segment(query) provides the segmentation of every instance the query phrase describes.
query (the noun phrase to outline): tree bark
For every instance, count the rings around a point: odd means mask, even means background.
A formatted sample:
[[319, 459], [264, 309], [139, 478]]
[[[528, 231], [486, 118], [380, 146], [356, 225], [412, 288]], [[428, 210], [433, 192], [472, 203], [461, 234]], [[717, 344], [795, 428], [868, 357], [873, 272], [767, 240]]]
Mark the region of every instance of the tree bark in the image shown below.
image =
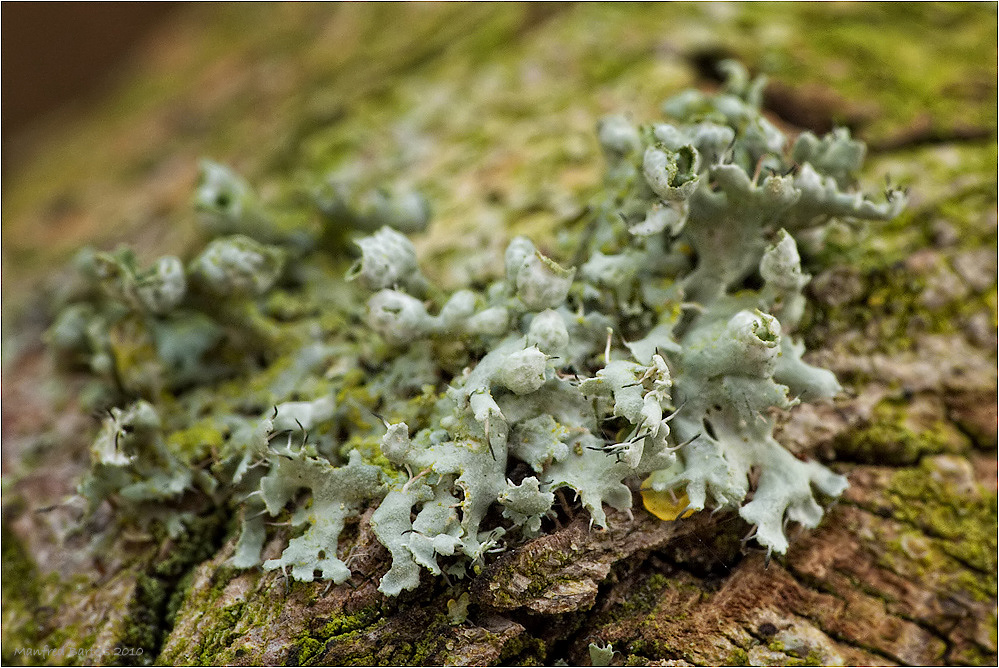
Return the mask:
[[[613, 645], [615, 665], [996, 664], [996, 19], [994, 7], [975, 5], [802, 5], [287, 5], [191, 6], [152, 41], [128, 81], [104, 106], [55, 122], [37, 157], [4, 184], [3, 553], [3, 659], [5, 663], [447, 665], [590, 663], [589, 645]], [[598, 188], [602, 166], [592, 128], [601, 114], [623, 112], [642, 122], [656, 120], [659, 101], [689, 85], [713, 87], [712, 65], [724, 56], [772, 73], [765, 104], [771, 117], [789, 132], [847, 124], [873, 147], [862, 183], [874, 190], [886, 175], [910, 188], [912, 205], [900, 219], [861, 233], [838, 227], [810, 256], [809, 362], [834, 370], [846, 390], [833, 404], [797, 406], [783, 421], [777, 439], [798, 454], [830, 461], [852, 484], [816, 530], [797, 534], [787, 555], [770, 560], [741, 540], [750, 528], [735, 514], [707, 513], [663, 523], [636, 506], [633, 516], [611, 512], [608, 531], [592, 530], [585, 510], [566, 515], [560, 529], [500, 556], [470, 582], [450, 583], [423, 574], [421, 589], [393, 599], [376, 592], [389, 560], [363, 515], [350, 534], [352, 578], [348, 585], [291, 583], [278, 573], [230, 568], [236, 523], [221, 511], [206, 514], [177, 539], [116, 530], [109, 508], [84, 523], [64, 500], [75, 492], [98, 423], [78, 408], [87, 380], [56, 368], [39, 341], [68, 256], [85, 242], [107, 248], [126, 240], [146, 255], [183, 251], [196, 236], [189, 205], [197, 160], [202, 154], [232, 164], [272, 200], [310, 215], [301, 192], [330, 169], [351, 169], [364, 183], [410, 182], [428, 192], [436, 217], [417, 247], [432, 279], [450, 287], [497, 272], [506, 240], [522, 232], [553, 245]], [[462, 262], [467, 248], [495, 249], [495, 265]], [[463, 591], [469, 595], [468, 617], [459, 623], [450, 614]], [[288, 538], [277, 530], [264, 550], [275, 555]]]

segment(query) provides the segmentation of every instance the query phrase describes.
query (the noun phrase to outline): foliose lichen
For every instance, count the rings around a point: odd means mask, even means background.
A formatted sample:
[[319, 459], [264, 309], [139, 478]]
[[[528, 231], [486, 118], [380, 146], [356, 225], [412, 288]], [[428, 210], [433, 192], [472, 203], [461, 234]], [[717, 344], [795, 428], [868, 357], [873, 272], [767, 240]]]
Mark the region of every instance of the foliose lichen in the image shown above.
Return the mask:
[[[795, 334], [804, 312], [806, 283], [796, 239], [818, 237], [828, 220], [885, 220], [899, 213], [905, 197], [893, 190], [878, 204], [852, 190], [865, 150], [842, 129], [820, 138], [805, 131], [793, 143], [759, 111], [762, 83], [731, 62], [725, 87], [719, 94], [685, 91], [662, 105], [671, 122], [637, 126], [621, 115], [605, 118], [597, 128], [608, 166], [603, 198], [595, 202], [577, 267], [565, 267], [522, 236], [509, 242], [503, 276], [481, 290], [463, 289], [448, 295], [424, 276], [407, 233], [424, 229], [430, 210], [421, 194], [395, 189], [359, 194], [332, 180], [314, 191], [321, 228], [280, 228], [246, 182], [221, 165], [205, 162], [195, 201], [211, 240], [190, 262], [167, 256], [143, 270], [129, 251], [81, 254], [79, 278], [48, 336], [65, 361], [84, 365], [106, 381], [105, 403], [114, 403], [92, 448], [93, 468], [79, 488], [92, 507], [109, 498], [129, 520], [182, 522], [191, 497], [242, 513], [242, 531], [232, 563], [243, 568], [258, 566], [269, 519], [282, 515], [297, 531], [280, 555], [261, 564], [301, 580], [346, 581], [352, 576], [340, 536], [348, 522], [375, 503], [370, 526], [393, 560], [378, 589], [391, 596], [418, 586], [422, 569], [459, 578], [478, 571], [491, 554], [544, 531], [559, 489], [573, 492], [598, 528], [608, 526], [604, 505], [626, 512], [639, 485], [648, 509], [668, 521], [708, 507], [737, 509], [766, 550], [786, 551], [788, 521], [815, 528], [824, 514], [815, 493], [835, 497], [847, 487], [845, 478], [787, 451], [772, 437], [776, 413], [801, 401], [827, 400], [840, 390], [833, 373], [805, 363]], [[348, 228], [361, 231], [346, 279], [323, 278], [320, 269], [351, 253], [342, 242]], [[365, 292], [368, 337], [361, 341], [345, 327]], [[189, 443], [195, 423], [213, 438], [201, 446]], [[267, 309], [284, 299], [299, 305], [275, 311]]]

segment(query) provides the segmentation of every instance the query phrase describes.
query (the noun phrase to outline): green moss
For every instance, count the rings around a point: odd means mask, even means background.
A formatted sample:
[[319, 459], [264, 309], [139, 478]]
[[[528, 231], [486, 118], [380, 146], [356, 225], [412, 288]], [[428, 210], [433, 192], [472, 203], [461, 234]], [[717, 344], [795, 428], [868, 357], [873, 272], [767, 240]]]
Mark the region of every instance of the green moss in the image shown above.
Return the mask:
[[234, 578], [242, 573], [242, 571], [226, 563], [224, 563], [212, 571], [211, 586], [204, 598], [209, 602], [215, 601], [220, 597], [225, 589]]
[[682, 656], [682, 652], [675, 646], [666, 640], [658, 637], [644, 637], [636, 640], [631, 643], [629, 647], [629, 652], [642, 655], [654, 659], [672, 659]]
[[[373, 604], [354, 613], [325, 620], [318, 620], [294, 639], [294, 648], [288, 656], [289, 664], [315, 665], [319, 663], [342, 665], [449, 665], [459, 660], [450, 654], [456, 646], [465, 644], [446, 613], [446, 602], [454, 593], [441, 592], [424, 605], [411, 608], [405, 620], [388, 620], [389, 611], [380, 604]], [[502, 637], [486, 632], [477, 642], [496, 646], [496, 651], [504, 657], [500, 662], [506, 665], [533, 665], [539, 663], [546, 651], [543, 643], [525, 633], [500, 646]], [[392, 634], [383, 628], [385, 624], [392, 624]], [[370, 644], [373, 637], [377, 638], [375, 648]]]
[[164, 624], [166, 628], [172, 628], [176, 620], [176, 616], [188, 593], [195, 576], [195, 569], [191, 568], [181, 579], [174, 588], [169, 597], [166, 610], [164, 617]]
[[114, 658], [123, 663], [148, 663], [156, 657], [163, 639], [172, 627], [177, 613], [182, 606], [187, 588], [193, 576], [192, 567], [209, 557], [217, 550], [217, 535], [222, 523], [219, 514], [190, 518], [179, 536], [169, 540], [165, 536], [165, 529], [158, 527], [154, 530], [166, 548], [166, 558], [153, 561], [137, 575], [127, 614], [123, 622], [118, 646], [144, 650], [140, 656], [123, 655]]
[[41, 589], [35, 565], [18, 539], [4, 524], [2, 528], [2, 559], [0, 563], [2, 570], [2, 597], [4, 622], [2, 626], [3, 644], [3, 664], [14, 665], [23, 660], [22, 656], [15, 657], [13, 653], [16, 648], [27, 648], [36, 646], [41, 630], [35, 608], [39, 601]]
[[920, 304], [919, 299], [925, 285], [924, 281], [908, 272], [900, 264], [859, 274], [864, 291], [845, 304], [823, 307], [809, 306], [803, 326], [808, 346], [819, 345], [824, 341], [847, 338], [850, 333], [863, 332], [865, 336], [862, 341], [852, 341], [852, 345], [866, 346], [850, 352], [867, 352], [874, 351], [895, 354], [913, 349], [917, 334], [951, 334], [957, 331], [958, 319], [951, 309], [944, 312], [931, 311]]
[[725, 660], [724, 665], [731, 666], [745, 666], [749, 665], [749, 657], [747, 651], [738, 647], [733, 649]]
[[622, 611], [630, 614], [646, 612], [654, 608], [659, 599], [660, 593], [670, 585], [670, 578], [660, 573], [653, 573], [643, 584], [634, 595], [629, 597], [622, 605]]
[[803, 658], [794, 657], [789, 659], [786, 664], [788, 666], [817, 666], [826, 665], [823, 657], [813, 650], [811, 651]]
[[169, 553], [166, 558], [153, 564], [153, 572], [156, 576], [175, 580], [179, 578], [192, 566], [211, 557], [218, 548], [219, 533], [223, 526], [222, 508], [212, 514], [194, 517], [185, 523], [182, 533], [171, 542]]
[[[960, 67], [967, 57], [994, 42], [996, 13], [971, 5], [937, 5], [918, 15], [905, 13], [902, 7], [882, 5], [865, 9], [842, 5], [833, 10], [801, 5], [775, 16], [772, 5], [744, 5], [739, 17], [742, 29], [735, 40], [739, 53], [756, 53], [760, 62], [780, 77], [801, 82], [805, 86], [836, 89], [850, 102], [833, 107], [835, 121], [862, 124], [866, 138], [889, 136], [924, 116], [937, 129], [961, 124], [990, 126], [995, 120], [995, 75], [992, 67], [971, 71]], [[892, 63], [892, 77], [860, 68], [843, 67], [844, 61]], [[774, 30], [787, 31], [782, 48], [773, 49]], [[932, 39], [943, 32], [950, 36], [946, 43], [936, 43]], [[932, 42], [934, 48], [922, 48]]]
[[654, 573], [631, 590], [629, 596], [599, 616], [596, 620], [597, 627], [613, 623], [637, 616], [645, 615], [655, 609], [663, 590], [670, 586], [671, 579], [660, 573]]
[[[643, 582], [633, 587], [627, 599], [598, 616], [594, 621], [595, 629], [617, 624], [636, 630], [620, 641], [615, 640], [615, 646], [620, 645], [626, 655], [634, 655], [647, 664], [650, 659], [667, 659], [686, 658], [674, 641], [675, 635], [673, 625], [687, 618], [689, 613], [684, 609], [677, 609], [663, 605], [662, 600], [672, 597], [671, 592], [679, 593], [680, 600], [701, 594], [702, 590], [697, 583], [674, 578], [655, 572]], [[745, 665], [735, 662], [731, 665]]]
[[320, 637], [328, 639], [335, 636], [348, 633], [368, 627], [376, 621], [381, 618], [381, 612], [379, 606], [373, 605], [364, 608], [354, 614], [346, 615], [327, 621], [319, 632]]
[[211, 626], [202, 638], [198, 653], [199, 660], [202, 665], [214, 665], [231, 662], [234, 641], [242, 634], [236, 629], [242, 618], [245, 603], [238, 602], [213, 612], [211, 619]]
[[170, 450], [179, 456], [185, 461], [191, 463], [204, 459], [223, 445], [227, 430], [212, 419], [206, 418], [185, 429], [171, 433], [167, 438], [167, 445]]
[[450, 619], [445, 615], [437, 615], [428, 628], [426, 633], [420, 637], [413, 647], [411, 662], [415, 665], [422, 665], [437, 664], [448, 665], [446, 639], [450, 634]]
[[81, 593], [84, 597], [93, 592], [93, 583], [81, 575], [63, 579], [56, 573], [41, 574], [16, 535], [4, 524], [2, 536], [2, 597], [3, 613], [1, 662], [6, 665], [43, 664], [53, 662], [53, 657], [46, 661], [40, 656], [14, 655], [16, 649], [48, 649], [63, 651], [58, 657], [59, 662], [71, 665], [93, 663], [93, 656], [81, 652], [92, 647], [106, 619], [88, 618], [79, 623], [60, 623], [54, 626], [50, 619], [68, 606], [79, 604]]
[[986, 651], [974, 644], [966, 643], [955, 649], [950, 650], [947, 655], [947, 660], [955, 665], [980, 666], [988, 666], [996, 663], [996, 656], [995, 652]]
[[379, 467], [390, 480], [401, 475], [396, 467], [381, 453], [380, 440], [377, 436], [352, 434], [346, 442], [339, 448], [340, 457], [347, 458], [352, 450], [356, 450], [360, 452], [365, 462]]
[[319, 306], [292, 293], [284, 290], [274, 290], [267, 298], [263, 308], [265, 314], [280, 321], [291, 321], [298, 320], [319, 315]]
[[434, 386], [429, 384], [422, 386], [420, 393], [399, 406], [391, 415], [386, 417], [391, 423], [406, 422], [414, 432], [429, 425], [430, 418], [436, 403], [445, 396], [445, 392], [438, 392]]
[[[138, 575], [128, 612], [118, 644], [119, 647], [142, 648], [144, 657], [152, 658], [158, 650], [161, 634], [162, 612], [167, 601], [168, 593], [163, 579], [143, 573]], [[134, 658], [123, 656], [115, 658], [125, 661]]]
[[[306, 636], [320, 644], [330, 654], [323, 653], [324, 661], [346, 665], [447, 665], [447, 646], [451, 637], [450, 624], [446, 614], [442, 613], [424, 615], [421, 611], [416, 611], [418, 617], [410, 617], [406, 622], [414, 624], [411, 628], [419, 630], [417, 636], [397, 639], [386, 638], [384, 644], [368, 655], [344, 654], [337, 649], [366, 630], [370, 631], [382, 623], [380, 611], [371, 624], [363, 624], [349, 631], [326, 638], [313, 634], [304, 634], [298, 639], [299, 647], [304, 643], [309, 649], [316, 646], [306, 641]], [[289, 658], [294, 662], [309, 664], [293, 652]], [[347, 622], [347, 629], [361, 622]], [[314, 662], [318, 655], [310, 655], [309, 660]], [[372, 615], [362, 611], [362, 615]], [[436, 602], [443, 603], [439, 597]]]
[[[265, 592], [247, 601], [238, 600], [227, 606], [219, 605], [219, 600], [233, 579], [239, 577], [248, 580], [247, 587], [252, 589], [263, 575], [258, 571], [241, 571], [224, 564], [212, 569], [213, 578], [206, 588], [199, 590], [188, 590], [179, 606], [179, 611], [200, 615], [196, 646], [173, 638], [170, 653], [161, 653], [156, 660], [162, 665], [197, 662], [203, 665], [231, 664], [237, 661], [253, 663], [259, 662], [257, 653], [261, 649], [252, 643], [240, 645], [239, 640], [247, 628], [265, 626], [274, 621], [274, 616], [282, 605], [282, 598], [277, 600]], [[183, 579], [178, 586], [179, 591], [183, 586]], [[194, 569], [185, 578], [194, 574]]]
[[515, 596], [502, 586], [489, 593], [493, 604], [501, 608], [518, 608], [527, 600], [538, 597], [561, 582], [573, 580], [556, 574], [560, 572], [561, 567], [573, 561], [574, 557], [571, 551], [566, 551], [555, 549], [521, 553], [521, 559], [514, 562], [502, 563], [492, 566], [497, 570], [490, 577], [491, 581], [500, 583], [516, 581], [525, 576], [529, 581], [526, 591]]
[[378, 604], [365, 607], [354, 613], [335, 617], [324, 621], [320, 620], [321, 626], [316, 629], [305, 629], [295, 640], [295, 648], [289, 656], [289, 665], [312, 665], [321, 658], [327, 647], [333, 646], [355, 635], [360, 631], [367, 629], [382, 619], [382, 610]]
[[[976, 291], [928, 308], [921, 298], [935, 272], [948, 269], [951, 259], [962, 250], [996, 247], [996, 230], [981, 212], [994, 209], [997, 194], [995, 179], [996, 149], [993, 142], [970, 142], [921, 146], [877, 157], [873, 160], [871, 181], [891, 178], [894, 183], [912, 185], [918, 196], [910, 207], [894, 220], [863, 228], [832, 227], [825, 243], [806, 268], [817, 274], [833, 266], [849, 273], [856, 284], [852, 289], [835, 291], [809, 306], [803, 328], [808, 347], [817, 346], [846, 337], [855, 351], [894, 353], [911, 350], [919, 336], [929, 334], [949, 335], [959, 333], [963, 322], [975, 314], [988, 313], [995, 319], [994, 290]], [[955, 231], [954, 245], [941, 247], [936, 240], [937, 228], [943, 222]], [[929, 266], [911, 265], [914, 256], [922, 256]]]
[[2, 568], [2, 589], [4, 602], [19, 601], [37, 601], [39, 597], [39, 587], [36, 568], [22, 544], [12, 531], [4, 524], [2, 528], [2, 560], [0, 564]]
[[835, 443], [836, 453], [843, 459], [865, 463], [885, 465], [908, 465], [916, 463], [925, 455], [947, 453], [953, 454], [967, 452], [970, 448], [970, 441], [948, 421], [941, 417], [928, 422], [910, 414], [911, 402], [906, 400], [884, 399], [875, 406], [868, 426], [850, 431]]
[[542, 665], [547, 656], [548, 648], [542, 640], [531, 635], [525, 631], [511, 639], [504, 644], [497, 663], [501, 665], [511, 666]]
[[[85, 651], [91, 648], [96, 640], [97, 631], [86, 632], [79, 624], [70, 624], [56, 629], [42, 640], [41, 644], [45, 647], [58, 648], [67, 651], [62, 660], [71, 665], [87, 665], [93, 662], [93, 657], [89, 657]], [[75, 652], [70, 655], [70, 651]]]
[[300, 640], [297, 645], [296, 650], [293, 651], [294, 661], [287, 665], [311, 665], [315, 659], [319, 658], [326, 645], [318, 640], [308, 636]]
[[[919, 467], [902, 470], [892, 476], [886, 496], [890, 512], [894, 518], [918, 528], [930, 539], [931, 550], [923, 556], [924, 560], [933, 560], [932, 551], [938, 550], [967, 566], [951, 584], [970, 593], [980, 600], [993, 600], [997, 592], [997, 542], [995, 530], [997, 523], [996, 494], [971, 483], [970, 489], [966, 480], [953, 480], [954, 465], [948, 457], [924, 459]], [[937, 566], [931, 566], [935, 572], [939, 570]]]

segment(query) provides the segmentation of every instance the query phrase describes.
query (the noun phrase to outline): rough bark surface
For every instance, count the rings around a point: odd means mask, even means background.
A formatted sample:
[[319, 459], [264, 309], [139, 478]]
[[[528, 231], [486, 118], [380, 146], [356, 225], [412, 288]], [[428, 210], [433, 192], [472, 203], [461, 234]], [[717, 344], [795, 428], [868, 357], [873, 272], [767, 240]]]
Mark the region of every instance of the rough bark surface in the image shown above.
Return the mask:
[[[4, 183], [3, 552], [3, 663], [404, 665], [589, 664], [588, 645], [613, 643], [615, 665], [996, 664], [996, 14], [994, 5], [801, 5], [606, 5], [196, 6], [164, 28], [115, 99], [81, 117], [60, 119], [36, 158]], [[237, 571], [224, 564], [235, 543], [233, 519], [210, 513], [175, 540], [116, 529], [111, 508], [82, 525], [72, 506], [59, 505], [74, 491], [98, 423], [79, 409], [83, 380], [56, 369], [39, 343], [51, 315], [46, 304], [70, 252], [86, 242], [107, 248], [124, 239], [150, 254], [183, 249], [195, 235], [189, 200], [198, 156], [224, 159], [260, 186], [264, 197], [313, 216], [300, 194], [311, 178], [347, 164], [367, 183], [404, 180], [424, 188], [435, 205], [434, 223], [418, 245], [426, 266], [443, 285], [454, 285], [497, 272], [506, 240], [518, 232], [550, 240], [578, 217], [602, 170], [592, 126], [601, 114], [620, 111], [650, 121], [663, 97], [687, 85], [714, 86], [712, 63], [728, 55], [772, 74], [765, 106], [788, 132], [847, 124], [873, 148], [863, 181], [870, 189], [887, 176], [910, 187], [912, 204], [902, 218], [862, 234], [843, 229], [814, 258], [807, 340], [812, 362], [834, 370], [847, 390], [833, 405], [802, 405], [788, 415], [777, 438], [797, 453], [830, 461], [852, 484], [816, 530], [798, 534], [786, 556], [769, 561], [740, 541], [749, 528], [735, 515], [703, 513], [668, 524], [636, 507], [633, 517], [612, 512], [609, 531], [591, 530], [585, 511], [565, 515], [560, 529], [499, 557], [463, 588], [424, 575], [422, 588], [393, 600], [375, 591], [388, 559], [363, 516], [344, 540], [354, 575], [347, 585], [289, 583], [276, 572]], [[462, 260], [471, 248], [495, 249], [496, 266]], [[470, 598], [467, 619], [448, 615], [466, 590]], [[277, 531], [265, 550], [274, 555], [288, 538]]]

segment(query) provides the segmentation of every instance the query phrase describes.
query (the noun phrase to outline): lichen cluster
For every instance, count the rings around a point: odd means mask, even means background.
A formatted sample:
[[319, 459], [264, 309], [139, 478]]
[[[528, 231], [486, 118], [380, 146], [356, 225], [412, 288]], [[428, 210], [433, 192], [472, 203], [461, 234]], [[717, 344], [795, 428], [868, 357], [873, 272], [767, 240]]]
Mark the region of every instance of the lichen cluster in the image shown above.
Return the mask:
[[[663, 104], [671, 122], [637, 126], [620, 115], [602, 120], [597, 131], [609, 166], [602, 197], [593, 203], [574, 268], [565, 267], [520, 236], [507, 246], [504, 275], [491, 284], [447, 294], [422, 275], [414, 246], [401, 231], [418, 232], [429, 222], [429, 206], [419, 194], [396, 189], [360, 194], [344, 183], [325, 183], [314, 191], [323, 226], [313, 230], [267, 211], [246, 183], [223, 166], [205, 162], [195, 201], [211, 241], [189, 262], [166, 256], [143, 270], [129, 251], [80, 255], [80, 280], [67, 291], [67, 304], [48, 334], [51, 345], [69, 362], [86, 365], [104, 380], [92, 403], [112, 406], [92, 449], [93, 468], [79, 488], [92, 509], [107, 499], [130, 521], [162, 520], [174, 526], [205, 503], [242, 512], [242, 531], [232, 563], [243, 568], [258, 565], [269, 521], [290, 525], [295, 533], [279, 556], [262, 563], [300, 580], [347, 581], [351, 572], [339, 539], [351, 519], [375, 504], [370, 527], [393, 558], [379, 589], [390, 596], [419, 585], [421, 569], [462, 578], [494, 553], [546, 530], [558, 494], [577, 497], [596, 527], [607, 527], [604, 504], [625, 512], [640, 487], [648, 509], [668, 520], [708, 507], [737, 509], [767, 550], [786, 551], [788, 521], [814, 528], [823, 515], [814, 490], [831, 497], [843, 492], [847, 481], [818, 463], [798, 459], [772, 438], [776, 411], [838, 393], [835, 376], [802, 361], [804, 347], [793, 337], [804, 312], [806, 283], [795, 238], [818, 238], [828, 220], [890, 219], [904, 203], [898, 191], [876, 204], [851, 190], [865, 150], [843, 130], [820, 138], [806, 132], [792, 143], [759, 112], [762, 82], [730, 63], [721, 93], [684, 92]], [[349, 229], [371, 233], [356, 240], [356, 262], [337, 277]]]

